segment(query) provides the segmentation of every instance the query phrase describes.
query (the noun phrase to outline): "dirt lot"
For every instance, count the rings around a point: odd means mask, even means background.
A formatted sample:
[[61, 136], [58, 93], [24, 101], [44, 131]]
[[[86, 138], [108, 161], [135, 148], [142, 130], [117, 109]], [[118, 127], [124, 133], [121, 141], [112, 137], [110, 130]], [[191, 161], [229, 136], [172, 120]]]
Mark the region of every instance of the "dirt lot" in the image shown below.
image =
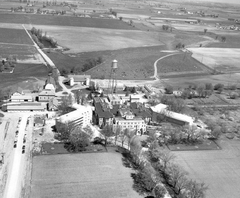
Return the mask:
[[77, 197], [80, 195], [85, 198], [110, 198], [114, 197], [118, 198], [122, 197], [127, 198], [141, 198], [132, 188], [133, 182], [131, 176], [131, 169], [126, 168], [122, 165], [121, 154], [114, 152], [109, 152], [107, 153], [74, 154], [69, 154], [33, 157], [32, 189], [30, 197], [35, 198], [45, 197], [54, 198]]
[[204, 64], [212, 68], [224, 73], [239, 71], [240, 53], [240, 49], [234, 48], [191, 48], [187, 49], [190, 50], [193, 54], [192, 56], [199, 61]]
[[115, 50], [123, 48], [135, 47], [150, 46], [163, 45], [163, 43], [159, 40], [159, 36], [157, 32], [150, 32], [134, 30], [117, 30], [102, 28], [94, 28], [76, 27], [52, 26], [34, 26], [38, 29], [41, 29], [56, 40], [57, 40], [59, 45], [64, 47], [71, 48], [65, 53], [76, 53], [92, 51]]
[[207, 198], [233, 198], [240, 197], [239, 183], [240, 181], [240, 156], [239, 152], [240, 148], [239, 140], [227, 140], [224, 138], [217, 143], [222, 147], [222, 150], [210, 151], [184, 151], [172, 152], [177, 156], [176, 161], [179, 164], [187, 171], [189, 172], [189, 177], [194, 179], [198, 181], [204, 182], [209, 188], [207, 192]]

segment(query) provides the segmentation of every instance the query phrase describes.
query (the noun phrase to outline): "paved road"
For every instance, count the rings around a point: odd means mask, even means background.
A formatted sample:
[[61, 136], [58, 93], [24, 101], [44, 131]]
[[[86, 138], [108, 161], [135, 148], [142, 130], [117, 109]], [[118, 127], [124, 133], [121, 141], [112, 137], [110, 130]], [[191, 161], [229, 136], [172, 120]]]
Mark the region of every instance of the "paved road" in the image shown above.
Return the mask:
[[20, 197], [21, 189], [21, 179], [23, 175], [22, 174], [22, 170], [21, 170], [23, 159], [24, 154], [22, 154], [23, 138], [25, 133], [25, 129], [27, 120], [27, 115], [23, 116], [22, 115], [22, 119], [19, 125], [19, 130], [18, 128], [19, 133], [18, 136], [17, 147], [14, 149], [13, 156], [12, 164], [10, 164], [8, 172], [9, 172], [7, 180], [7, 184], [6, 184], [3, 198], [18, 198]]

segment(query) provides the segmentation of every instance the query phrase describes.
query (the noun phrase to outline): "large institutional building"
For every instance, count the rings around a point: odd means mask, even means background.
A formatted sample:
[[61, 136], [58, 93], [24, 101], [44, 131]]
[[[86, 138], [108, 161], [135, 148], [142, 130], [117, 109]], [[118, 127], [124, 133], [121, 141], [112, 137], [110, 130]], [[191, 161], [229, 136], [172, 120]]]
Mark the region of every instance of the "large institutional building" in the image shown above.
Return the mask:
[[69, 124], [73, 124], [75, 126], [82, 126], [82, 127], [86, 126], [91, 123], [92, 119], [92, 108], [89, 106], [85, 106], [79, 105], [78, 109], [69, 113], [65, 114], [61, 116], [56, 119], [56, 123]]

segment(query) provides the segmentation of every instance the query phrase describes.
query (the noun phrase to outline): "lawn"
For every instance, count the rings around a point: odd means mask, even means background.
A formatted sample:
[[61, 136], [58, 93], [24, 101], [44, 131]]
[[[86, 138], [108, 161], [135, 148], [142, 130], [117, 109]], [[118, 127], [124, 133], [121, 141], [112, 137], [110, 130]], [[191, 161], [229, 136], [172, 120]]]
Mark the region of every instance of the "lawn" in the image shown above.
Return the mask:
[[159, 61], [158, 62], [157, 67], [158, 65], [158, 72], [160, 76], [172, 75], [177, 74], [183, 73], [187, 74], [196, 73], [206, 73], [211, 71], [208, 69], [202, 64], [190, 56], [192, 55], [187, 53], [183, 53], [181, 54], [176, 54], [172, 56], [167, 57]]
[[78, 27], [70, 27], [63, 26], [36, 25], [35, 28], [43, 30], [43, 32], [47, 32], [47, 35], [54, 38], [58, 43], [58, 44], [63, 47], [71, 49], [64, 53], [78, 53], [91, 51], [95, 51], [114, 50], [125, 48], [134, 47], [151, 46], [162, 45], [164, 44], [159, 40], [159, 35], [157, 32], [153, 32], [134, 30], [127, 30], [100, 28]]
[[123, 166], [121, 154], [116, 152], [105, 152], [103, 153], [94, 153], [74, 154], [52, 155], [37, 156], [33, 158], [33, 168], [31, 188], [31, 197], [34, 198], [72, 198], [80, 197], [87, 198], [118, 198], [122, 197], [127, 198], [140, 198], [140, 196], [132, 189], [133, 181], [131, 177], [132, 170]]
[[21, 82], [29, 79], [36, 78], [47, 78], [49, 69], [45, 65], [41, 64], [17, 64], [15, 68], [13, 73], [0, 73], [0, 88], [4, 88], [8, 86], [11, 86], [16, 85]]
[[189, 50], [193, 53], [192, 57], [209, 67], [213, 69], [215, 69], [220, 72], [226, 73], [233, 72], [239, 72], [240, 70], [239, 61], [240, 63], [240, 48], [189, 48]]
[[24, 29], [12, 29], [4, 28], [0, 28], [0, 43], [5, 43], [20, 44], [33, 45], [33, 43], [29, 37]]
[[239, 153], [240, 147], [239, 140], [232, 140], [222, 139], [217, 142], [221, 146], [222, 150], [197, 151], [180, 151], [172, 152], [176, 157], [175, 162], [180, 165], [189, 173], [189, 177], [200, 182], [204, 182], [209, 188], [206, 195], [207, 198], [235, 198], [240, 197], [239, 182], [240, 184], [240, 158]]
[[65, 26], [86, 27], [92, 27], [101, 28], [116, 29], [135, 30], [137, 29], [124, 22], [116, 19], [112, 19], [92, 18], [84, 18], [69, 16], [44, 15], [32, 14], [19, 14], [13, 13], [9, 14], [5, 13], [0, 13], [0, 23], [14, 23], [21, 24], [42, 25], [48, 25], [53, 26], [51, 25], [61, 26]]

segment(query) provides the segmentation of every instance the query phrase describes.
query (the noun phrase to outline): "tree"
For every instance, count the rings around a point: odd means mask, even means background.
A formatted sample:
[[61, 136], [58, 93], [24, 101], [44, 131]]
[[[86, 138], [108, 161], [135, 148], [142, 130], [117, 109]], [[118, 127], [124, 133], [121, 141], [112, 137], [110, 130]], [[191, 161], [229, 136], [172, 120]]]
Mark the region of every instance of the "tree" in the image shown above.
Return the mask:
[[101, 133], [104, 137], [105, 143], [105, 148], [107, 145], [108, 139], [112, 136], [114, 135], [112, 128], [112, 126], [107, 124], [102, 130]]
[[220, 83], [219, 83], [214, 86], [214, 90], [216, 90], [220, 93], [223, 91], [224, 87], [224, 85]]
[[165, 93], [168, 94], [172, 94], [173, 92], [173, 87], [169, 85], [170, 86], [165, 87]]
[[225, 42], [226, 41], [226, 37], [224, 36], [221, 37], [222, 42]]
[[186, 105], [183, 99], [179, 98], [175, 98], [175, 96], [167, 96], [165, 95], [161, 97], [161, 103], [166, 104], [168, 106], [168, 110], [173, 111], [178, 113], [182, 111], [183, 111], [183, 110], [186, 106]]
[[85, 133], [82, 129], [78, 128], [77, 128], [73, 131], [72, 131], [69, 137], [69, 141], [66, 144], [67, 149], [72, 152], [85, 151], [87, 146], [90, 144], [89, 135]]
[[60, 110], [61, 114], [62, 115], [70, 112], [68, 111], [70, 110], [73, 103], [73, 98], [71, 94], [67, 95], [69, 96], [63, 96], [62, 99], [61, 103], [58, 107], [58, 110]]
[[168, 176], [167, 180], [167, 184], [171, 187], [176, 195], [180, 195], [182, 194], [182, 190], [186, 189], [186, 188], [188, 181], [187, 176], [187, 172], [182, 169], [177, 165], [172, 163], [172, 164], [169, 165], [166, 170]]
[[208, 187], [203, 183], [197, 183], [196, 181], [192, 180], [188, 180], [186, 184], [186, 188], [185, 192], [182, 193], [187, 196], [184, 197], [193, 198], [205, 198], [206, 189], [207, 191]]
[[119, 21], [120, 19], [122, 22], [123, 17], [119, 17]]
[[206, 29], [204, 29], [204, 34], [206, 34], [208, 30]]
[[121, 127], [119, 126], [118, 125], [115, 131], [115, 145], [116, 145], [118, 137], [121, 133]]
[[81, 98], [81, 90], [78, 90], [75, 92], [74, 93], [77, 104], [80, 104]]
[[56, 124], [56, 129], [60, 136], [59, 135], [60, 140], [64, 141], [68, 141], [69, 138], [72, 131], [74, 130], [75, 126], [73, 124], [69, 123], [63, 123], [65, 124], [58, 122]]
[[127, 129], [127, 131], [125, 128], [124, 132], [126, 137], [127, 137], [128, 143], [128, 148], [130, 148], [130, 145], [131, 139], [135, 134], [135, 132], [133, 131], [131, 131]]

